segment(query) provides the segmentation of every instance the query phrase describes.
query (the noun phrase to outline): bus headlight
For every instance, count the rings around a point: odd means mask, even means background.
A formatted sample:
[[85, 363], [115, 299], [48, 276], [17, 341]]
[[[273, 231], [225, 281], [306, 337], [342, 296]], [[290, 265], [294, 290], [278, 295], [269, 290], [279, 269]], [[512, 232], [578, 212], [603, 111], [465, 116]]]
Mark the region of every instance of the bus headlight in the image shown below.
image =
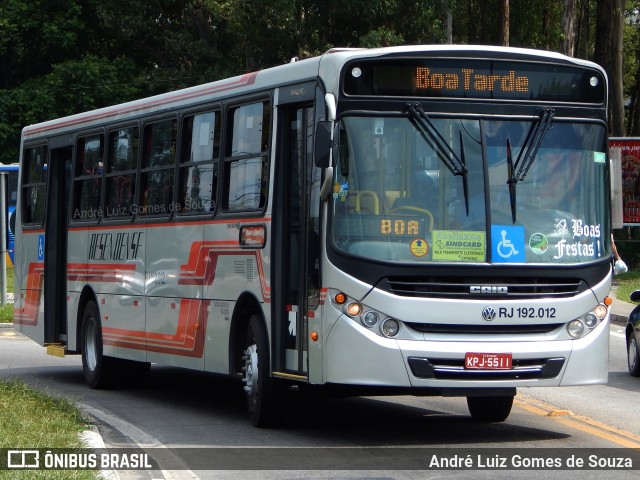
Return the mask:
[[598, 320], [597, 316], [593, 313], [589, 313], [584, 316], [585, 325], [589, 328], [593, 328], [597, 325], [598, 321]]
[[577, 339], [585, 336], [595, 329], [607, 316], [608, 312], [608, 307], [604, 304], [599, 304], [590, 311], [578, 317], [566, 324], [566, 328], [569, 335], [572, 339]]
[[569, 334], [572, 338], [576, 338], [576, 339], [581, 337], [584, 331], [584, 324], [579, 319], [575, 319], [567, 324], [567, 330]]
[[380, 311], [374, 309], [338, 290], [329, 289], [328, 296], [333, 306], [343, 313], [347, 317], [372, 332], [382, 337], [389, 338], [397, 336], [401, 329], [401, 321], [391, 318], [386, 314]]
[[400, 328], [399, 323], [396, 319], [388, 318], [384, 320], [381, 326], [381, 331], [385, 337], [392, 337], [398, 334]]
[[379, 317], [377, 313], [372, 311], [367, 311], [362, 317], [362, 321], [363, 325], [370, 328], [375, 326], [378, 321]]
[[362, 305], [357, 302], [352, 302], [348, 304], [346, 308], [346, 312], [349, 316], [354, 317], [359, 316], [362, 311]]
[[608, 312], [608, 308], [604, 304], [600, 304], [593, 310], [593, 314], [600, 320], [604, 319], [606, 316]]

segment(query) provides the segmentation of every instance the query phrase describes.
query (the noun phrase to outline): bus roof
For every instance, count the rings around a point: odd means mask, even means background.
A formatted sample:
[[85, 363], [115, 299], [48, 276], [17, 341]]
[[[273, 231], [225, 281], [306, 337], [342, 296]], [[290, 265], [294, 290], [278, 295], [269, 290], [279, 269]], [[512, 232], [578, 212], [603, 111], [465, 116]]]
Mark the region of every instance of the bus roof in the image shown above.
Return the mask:
[[539, 59], [555, 60], [598, 69], [604, 74], [602, 68], [592, 62], [573, 58], [554, 52], [521, 48], [472, 45], [420, 45], [418, 46], [400, 46], [369, 49], [355, 48], [334, 48], [317, 57], [310, 58], [196, 86], [52, 120], [24, 127], [22, 132], [23, 140], [33, 140], [43, 137], [62, 134], [108, 123], [122, 122], [146, 114], [158, 114], [171, 109], [195, 107], [200, 104], [268, 88], [273, 88], [295, 82], [302, 82], [321, 77], [327, 91], [337, 93], [339, 73], [344, 64], [352, 59], [423, 52], [441, 53], [459, 56], [470, 52], [474, 58], [481, 58], [481, 52], [493, 54], [508, 54]]

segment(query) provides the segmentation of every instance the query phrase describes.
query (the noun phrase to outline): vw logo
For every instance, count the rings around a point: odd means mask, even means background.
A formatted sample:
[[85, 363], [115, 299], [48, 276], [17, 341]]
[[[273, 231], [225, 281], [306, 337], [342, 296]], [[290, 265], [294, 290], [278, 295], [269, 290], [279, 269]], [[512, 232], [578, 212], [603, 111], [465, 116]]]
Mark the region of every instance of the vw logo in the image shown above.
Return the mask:
[[495, 319], [496, 315], [496, 310], [492, 307], [488, 306], [482, 309], [482, 318], [487, 321], [491, 321]]

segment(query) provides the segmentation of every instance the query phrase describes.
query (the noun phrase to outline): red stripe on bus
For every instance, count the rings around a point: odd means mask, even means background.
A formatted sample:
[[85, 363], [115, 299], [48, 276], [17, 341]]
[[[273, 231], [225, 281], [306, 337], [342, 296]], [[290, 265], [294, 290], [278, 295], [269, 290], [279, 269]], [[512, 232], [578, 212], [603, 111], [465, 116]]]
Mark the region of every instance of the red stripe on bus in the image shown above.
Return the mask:
[[41, 298], [44, 276], [44, 262], [33, 262], [29, 264], [26, 282], [26, 287], [24, 299], [22, 303], [22, 307], [14, 312], [14, 323], [29, 326], [35, 326], [38, 322], [38, 313], [40, 309]]
[[121, 282], [125, 275], [136, 270], [136, 264], [68, 264], [67, 269], [67, 277], [69, 281], [104, 282], [108, 283], [115, 282]]
[[204, 347], [204, 341], [207, 325], [208, 310], [211, 300], [181, 299], [175, 334], [167, 334], [106, 327], [103, 328], [103, 340], [105, 345], [170, 354], [199, 358], [203, 357]]
[[223, 83], [214, 83], [206, 88], [191, 90], [179, 93], [172, 94], [168, 94], [166, 98], [151, 97], [143, 101], [135, 101], [125, 105], [121, 109], [110, 108], [90, 114], [75, 116], [63, 121], [31, 127], [25, 127], [24, 132], [25, 138], [48, 131], [82, 124], [136, 112], [149, 108], [161, 106], [190, 99], [230, 90], [254, 84], [257, 76], [258, 72], [251, 72], [243, 75], [229, 82]]
[[[14, 322], [21, 325], [34, 326], [38, 324], [38, 314], [41, 304], [44, 273], [44, 262], [33, 262], [29, 264], [26, 282], [25, 297], [22, 308], [14, 311]], [[132, 264], [68, 264], [67, 269], [67, 278], [71, 281], [82, 281], [107, 282], [122, 281], [125, 272], [135, 271], [136, 265]]]
[[193, 243], [186, 264], [180, 266], [180, 272], [178, 280], [178, 285], [201, 285], [205, 286], [212, 285], [215, 277], [218, 258], [221, 256], [255, 256], [261, 290], [265, 302], [270, 302], [270, 286], [266, 280], [261, 252], [260, 250], [254, 250], [240, 249], [237, 242], [223, 241], [204, 241]]
[[[111, 230], [143, 229], [174, 228], [199, 227], [213, 225], [228, 225], [230, 220], [224, 219], [194, 220], [188, 216], [180, 217], [176, 220], [166, 220], [155, 223], [143, 224], [139, 223], [119, 224], [108, 224], [102, 223], [95, 225], [77, 225], [68, 227], [70, 232], [77, 232]], [[263, 217], [250, 217], [232, 220], [234, 224], [240, 224], [262, 222], [271, 222], [271, 216]], [[41, 229], [37, 230], [22, 231], [24, 235], [46, 233]], [[137, 217], [139, 221], [142, 217]]]

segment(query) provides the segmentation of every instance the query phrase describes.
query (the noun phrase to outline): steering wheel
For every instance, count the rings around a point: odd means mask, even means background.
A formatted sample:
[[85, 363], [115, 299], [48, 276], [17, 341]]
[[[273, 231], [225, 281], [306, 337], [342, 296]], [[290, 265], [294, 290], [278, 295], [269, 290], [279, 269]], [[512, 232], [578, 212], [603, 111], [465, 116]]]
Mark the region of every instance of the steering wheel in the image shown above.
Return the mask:
[[402, 213], [403, 211], [409, 214], [422, 215], [428, 218], [429, 222], [429, 231], [433, 231], [433, 222], [434, 222], [432, 213], [428, 210], [419, 207], [408, 205], [403, 205], [392, 209], [390, 213], [395, 214]]

